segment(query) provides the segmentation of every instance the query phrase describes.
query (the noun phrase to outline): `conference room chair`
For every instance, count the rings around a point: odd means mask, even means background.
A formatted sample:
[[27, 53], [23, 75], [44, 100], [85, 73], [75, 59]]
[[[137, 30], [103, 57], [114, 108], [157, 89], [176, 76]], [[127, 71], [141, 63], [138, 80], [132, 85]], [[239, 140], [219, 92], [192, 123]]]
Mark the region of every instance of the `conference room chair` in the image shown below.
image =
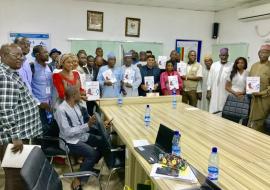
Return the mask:
[[105, 163], [110, 172], [106, 183], [105, 190], [107, 190], [109, 187], [110, 180], [113, 174], [120, 170], [123, 170], [125, 167], [125, 146], [123, 145], [117, 146], [113, 146], [111, 142], [111, 133], [106, 130], [103, 122], [104, 120], [102, 114], [95, 112], [95, 114], [97, 122], [97, 127], [101, 134], [102, 139], [108, 148], [109, 149], [106, 149], [103, 162], [100, 169], [100, 174], [104, 166]]
[[266, 134], [270, 135], [270, 113], [264, 123], [265, 129]]
[[[70, 157], [69, 150], [68, 146], [66, 141], [60, 137], [59, 136], [59, 128], [56, 122], [55, 123], [52, 127], [53, 129], [52, 128], [49, 134], [51, 135], [41, 136], [37, 137], [37, 143], [42, 145], [41, 146], [41, 147], [46, 156], [50, 161], [51, 165], [55, 157], [61, 157], [66, 159], [68, 163], [70, 171], [70, 172], [74, 172]], [[62, 143], [64, 146], [64, 150], [60, 147], [60, 143]]]
[[45, 190], [43, 189], [52, 190], [62, 190], [63, 188], [61, 179], [64, 178], [72, 178], [88, 176], [92, 176], [96, 178], [98, 182], [100, 188], [101, 190], [101, 186], [99, 181], [98, 174], [95, 173], [90, 171], [78, 172], [66, 173], [60, 176], [57, 173], [49, 162], [42, 150], [38, 147], [34, 147], [33, 149], [26, 160], [20, 172], [22, 177], [26, 184], [26, 188], [29, 190]]
[[224, 106], [222, 111], [215, 112], [214, 114], [216, 114], [222, 112], [222, 117], [226, 119], [230, 120], [243, 125], [247, 126], [249, 117], [250, 105], [251, 98], [247, 95], [244, 96], [239, 98], [233, 95], [228, 95]]

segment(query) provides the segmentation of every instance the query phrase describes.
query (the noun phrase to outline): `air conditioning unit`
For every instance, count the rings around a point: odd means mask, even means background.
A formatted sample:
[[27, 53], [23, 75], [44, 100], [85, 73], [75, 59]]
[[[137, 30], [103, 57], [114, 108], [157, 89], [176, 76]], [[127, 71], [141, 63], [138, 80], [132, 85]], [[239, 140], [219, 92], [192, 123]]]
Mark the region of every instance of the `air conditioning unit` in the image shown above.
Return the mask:
[[258, 20], [263, 19], [270, 18], [270, 2], [269, 4], [265, 4], [248, 8], [242, 9], [238, 11], [238, 20], [245, 22], [246, 21]]

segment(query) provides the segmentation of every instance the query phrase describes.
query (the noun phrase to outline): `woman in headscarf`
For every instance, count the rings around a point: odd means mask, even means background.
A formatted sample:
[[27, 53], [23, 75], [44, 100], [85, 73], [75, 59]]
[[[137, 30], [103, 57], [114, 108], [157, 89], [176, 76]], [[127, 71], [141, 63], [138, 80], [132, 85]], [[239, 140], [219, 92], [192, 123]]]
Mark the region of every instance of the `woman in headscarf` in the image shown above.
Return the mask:
[[86, 95], [85, 90], [81, 87], [81, 83], [79, 74], [78, 72], [73, 70], [73, 59], [72, 54], [63, 54], [60, 59], [60, 64], [62, 67], [62, 71], [58, 73], [54, 73], [53, 76], [53, 83], [55, 87], [57, 92], [55, 105], [54, 107], [58, 105], [64, 100], [65, 96], [65, 90], [67, 87], [68, 86], [76, 86], [80, 89], [81, 97], [84, 100], [86, 100]]

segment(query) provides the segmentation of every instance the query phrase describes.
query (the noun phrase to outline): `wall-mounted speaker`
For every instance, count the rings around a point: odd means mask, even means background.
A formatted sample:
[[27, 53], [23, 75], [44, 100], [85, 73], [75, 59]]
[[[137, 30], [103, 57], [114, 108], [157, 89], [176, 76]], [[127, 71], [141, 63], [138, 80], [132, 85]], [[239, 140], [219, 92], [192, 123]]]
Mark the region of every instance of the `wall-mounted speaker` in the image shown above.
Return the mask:
[[212, 33], [212, 37], [213, 39], [217, 39], [218, 38], [219, 28], [219, 23], [213, 23]]

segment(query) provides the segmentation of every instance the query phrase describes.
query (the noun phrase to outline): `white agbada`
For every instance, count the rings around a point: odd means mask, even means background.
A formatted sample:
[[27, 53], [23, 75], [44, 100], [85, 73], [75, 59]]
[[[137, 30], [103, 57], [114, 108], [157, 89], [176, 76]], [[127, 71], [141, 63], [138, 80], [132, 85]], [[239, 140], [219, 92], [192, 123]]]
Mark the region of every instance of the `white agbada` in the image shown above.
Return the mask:
[[211, 96], [209, 108], [209, 113], [213, 113], [217, 111], [222, 111], [228, 95], [228, 93], [225, 88], [226, 80], [232, 69], [233, 63], [231, 63], [227, 62], [226, 64], [222, 64], [220, 63], [222, 62], [218, 61], [214, 63], [213, 63], [210, 70], [208, 77], [207, 86], [207, 90], [211, 90]]
[[202, 69], [202, 72], [203, 78], [200, 82], [197, 89], [197, 92], [201, 92], [202, 94], [202, 100], [200, 101], [198, 101], [198, 105], [197, 106], [201, 109], [207, 111], [209, 111], [209, 101], [206, 97], [207, 93], [207, 86], [209, 71], [206, 67], [205, 64]]
[[[138, 88], [140, 85], [142, 81], [141, 74], [139, 68], [138, 69], [137, 65], [131, 65], [128, 67], [127, 68], [124, 64], [122, 67], [123, 71], [123, 77], [125, 77], [126, 70], [130, 69], [130, 71], [131, 69], [133, 73], [134, 71], [134, 75], [132, 77], [132, 88], [128, 88], [124, 86], [124, 90], [125, 90], [127, 94], [126, 97], [138, 96]], [[123, 80], [124, 82], [124, 79]]]

